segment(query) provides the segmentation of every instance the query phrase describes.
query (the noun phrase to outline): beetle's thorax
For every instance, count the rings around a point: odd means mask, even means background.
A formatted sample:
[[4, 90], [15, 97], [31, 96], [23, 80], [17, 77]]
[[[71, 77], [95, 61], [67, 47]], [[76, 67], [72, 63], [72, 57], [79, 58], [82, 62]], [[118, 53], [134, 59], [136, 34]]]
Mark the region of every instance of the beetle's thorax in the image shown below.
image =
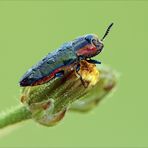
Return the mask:
[[[96, 35], [90, 35], [92, 34], [84, 36], [78, 38], [73, 41], [72, 40], [72, 44], [74, 51], [78, 57], [80, 56], [85, 58], [89, 58], [95, 56], [100, 53], [102, 49], [100, 50], [99, 48], [99, 51], [97, 46], [101, 44], [103, 45], [97, 38]], [[97, 41], [100, 43], [96, 45], [92, 43], [93, 38], [94, 39], [97, 39]]]

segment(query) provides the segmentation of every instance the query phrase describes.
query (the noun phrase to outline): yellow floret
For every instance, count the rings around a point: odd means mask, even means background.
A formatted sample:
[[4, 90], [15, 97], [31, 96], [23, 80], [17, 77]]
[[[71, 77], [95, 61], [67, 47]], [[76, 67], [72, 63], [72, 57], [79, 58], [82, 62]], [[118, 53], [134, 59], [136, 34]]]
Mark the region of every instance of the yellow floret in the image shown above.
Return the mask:
[[99, 80], [100, 73], [99, 73], [98, 69], [97, 69], [95, 64], [88, 63], [87, 61], [83, 60], [80, 62], [80, 71], [79, 72], [82, 77], [83, 80], [89, 83], [89, 87], [91, 85], [92, 86], [96, 84]]

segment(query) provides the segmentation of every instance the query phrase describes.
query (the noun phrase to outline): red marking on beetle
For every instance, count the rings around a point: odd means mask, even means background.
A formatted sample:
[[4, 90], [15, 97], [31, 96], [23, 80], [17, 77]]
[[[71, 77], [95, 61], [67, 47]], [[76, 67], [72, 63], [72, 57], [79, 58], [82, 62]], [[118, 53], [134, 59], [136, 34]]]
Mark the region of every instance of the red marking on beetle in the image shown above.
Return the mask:
[[40, 85], [46, 83], [55, 77], [56, 73], [57, 73], [63, 70], [67, 72], [71, 71], [71, 69], [75, 64], [76, 63], [72, 64], [68, 66], [63, 66], [53, 71], [50, 75], [46, 76], [41, 79], [36, 81], [36, 82], [31, 85], [33, 86]]
[[56, 76], [54, 75], [59, 72], [60, 70], [61, 72], [61, 68], [54, 70], [51, 74], [45, 77], [44, 77], [41, 79], [32, 84], [32, 86], [40, 85], [45, 83], [49, 81]]
[[90, 44], [88, 45], [86, 45], [86, 46], [82, 48], [77, 51], [77, 55], [83, 55], [87, 56], [91, 55], [91, 56], [96, 54], [97, 48], [94, 46]]

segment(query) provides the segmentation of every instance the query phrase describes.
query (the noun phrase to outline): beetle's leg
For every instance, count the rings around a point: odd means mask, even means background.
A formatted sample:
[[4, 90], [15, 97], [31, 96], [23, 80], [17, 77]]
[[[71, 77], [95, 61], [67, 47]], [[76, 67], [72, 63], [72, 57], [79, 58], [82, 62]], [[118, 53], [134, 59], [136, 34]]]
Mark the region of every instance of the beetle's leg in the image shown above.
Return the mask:
[[60, 71], [54, 75], [56, 76], [54, 77], [58, 77], [59, 78], [64, 76], [64, 70]]
[[77, 61], [80, 62], [80, 61], [86, 59], [82, 56], [78, 56], [80, 57], [77, 57]]
[[79, 63], [76, 67], [76, 73], [77, 71], [77, 74], [80, 69], [80, 65]]
[[94, 64], [101, 64], [101, 62], [96, 60], [88, 59], [90, 60], [85, 60], [88, 62]]
[[87, 88], [86, 84], [81, 75], [79, 72], [80, 68], [80, 64], [78, 64], [76, 68], [76, 73], [79, 75], [81, 82], [85, 88]]
[[80, 78], [81, 82], [86, 89], [87, 87], [87, 86], [80, 73], [79, 74], [80, 66], [80, 61], [86, 59], [82, 56], [78, 56], [80, 57], [77, 57], [77, 63], [78, 63], [76, 67], [76, 72], [77, 74]]

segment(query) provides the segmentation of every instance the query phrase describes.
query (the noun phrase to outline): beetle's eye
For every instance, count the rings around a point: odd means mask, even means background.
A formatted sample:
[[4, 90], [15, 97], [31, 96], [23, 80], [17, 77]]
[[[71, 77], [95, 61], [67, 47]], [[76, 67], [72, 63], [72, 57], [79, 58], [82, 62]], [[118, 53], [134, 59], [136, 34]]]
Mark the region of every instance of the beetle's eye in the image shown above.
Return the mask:
[[98, 43], [99, 42], [95, 39], [92, 39], [92, 44], [96, 46]]
[[89, 43], [91, 44], [91, 39], [90, 39], [86, 37], [85, 36], [85, 40]]

